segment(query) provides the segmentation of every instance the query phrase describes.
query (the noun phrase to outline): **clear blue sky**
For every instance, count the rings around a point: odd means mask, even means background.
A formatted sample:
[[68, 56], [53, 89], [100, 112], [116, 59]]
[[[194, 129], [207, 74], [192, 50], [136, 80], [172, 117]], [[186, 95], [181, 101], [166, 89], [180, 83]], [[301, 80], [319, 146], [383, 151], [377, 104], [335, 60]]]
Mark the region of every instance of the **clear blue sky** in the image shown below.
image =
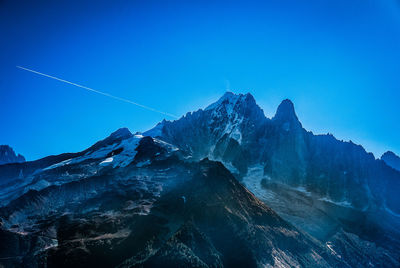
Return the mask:
[[252, 93], [268, 117], [272, 116], [281, 100], [289, 97], [295, 104], [297, 113], [305, 128], [316, 133], [333, 133], [338, 139], [351, 140], [362, 145], [377, 156], [389, 149], [400, 154], [400, 2], [396, 0], [319, 0], [311, 1], [268, 0], [263, 3], [231, 1], [216, 3], [201, 1], [195, 2], [139, 1], [28, 1], [2, 0], [0, 6], [0, 144], [8, 144], [31, 160], [48, 155], [82, 150], [118, 128], [126, 126], [133, 132], [149, 129], [165, 116], [15, 68], [19, 65], [53, 75], [177, 115], [202, 108], [223, 94], [228, 87], [233, 92]]

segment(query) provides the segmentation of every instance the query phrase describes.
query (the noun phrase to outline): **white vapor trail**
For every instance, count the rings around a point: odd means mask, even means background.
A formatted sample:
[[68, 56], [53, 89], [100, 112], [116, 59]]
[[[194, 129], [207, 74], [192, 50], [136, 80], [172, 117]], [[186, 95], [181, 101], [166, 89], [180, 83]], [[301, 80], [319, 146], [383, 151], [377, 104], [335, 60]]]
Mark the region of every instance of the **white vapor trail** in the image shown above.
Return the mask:
[[91, 91], [95, 93], [103, 95], [114, 99], [128, 103], [133, 104], [142, 108], [155, 112], [174, 118], [178, 118], [177, 116], [166, 112], [160, 111], [156, 109], [137, 103], [127, 99], [115, 96], [105, 92], [100, 91], [81, 85], [72, 82], [53, 76], [46, 74], [30, 69], [20, 66], [16, 66], [17, 68], [37, 74], [62, 82]]

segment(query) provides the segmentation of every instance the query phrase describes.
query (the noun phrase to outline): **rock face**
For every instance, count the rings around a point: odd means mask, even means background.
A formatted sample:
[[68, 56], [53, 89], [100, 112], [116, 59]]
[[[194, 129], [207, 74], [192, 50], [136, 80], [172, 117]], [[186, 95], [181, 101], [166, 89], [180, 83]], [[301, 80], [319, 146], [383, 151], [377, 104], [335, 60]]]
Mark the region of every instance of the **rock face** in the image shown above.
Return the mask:
[[11, 147], [7, 145], [0, 145], [0, 165], [4, 164], [15, 163], [20, 163], [25, 162], [25, 157], [20, 154], [17, 155]]
[[400, 157], [393, 153], [394, 152], [388, 151], [381, 156], [381, 160], [385, 162], [388, 165], [394, 169], [398, 171], [400, 171]]

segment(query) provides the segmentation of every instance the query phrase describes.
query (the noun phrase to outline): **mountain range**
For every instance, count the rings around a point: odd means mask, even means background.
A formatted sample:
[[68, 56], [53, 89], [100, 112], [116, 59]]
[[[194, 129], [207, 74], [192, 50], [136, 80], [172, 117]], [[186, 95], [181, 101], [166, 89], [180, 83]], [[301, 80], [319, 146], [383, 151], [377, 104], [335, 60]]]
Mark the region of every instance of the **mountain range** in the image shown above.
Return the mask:
[[316, 135], [304, 129], [295, 112], [294, 105], [290, 100], [283, 100], [273, 118], [267, 118], [251, 94], [236, 94], [228, 92], [217, 101], [204, 109], [189, 113], [175, 121], [162, 121], [149, 131], [133, 134], [123, 127], [82, 152], [50, 156], [35, 161], [0, 165], [0, 263], [7, 267], [72, 267], [262, 267], [400, 267], [400, 172], [396, 167], [397, 159], [390, 154], [377, 159], [360, 145], [337, 140], [333, 135]]

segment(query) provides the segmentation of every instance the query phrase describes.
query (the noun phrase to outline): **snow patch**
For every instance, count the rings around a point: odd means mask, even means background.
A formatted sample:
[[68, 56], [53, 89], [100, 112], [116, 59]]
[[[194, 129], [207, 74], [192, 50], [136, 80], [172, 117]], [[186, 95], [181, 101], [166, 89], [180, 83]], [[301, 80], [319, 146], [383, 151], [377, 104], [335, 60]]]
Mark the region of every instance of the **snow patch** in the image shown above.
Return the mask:
[[179, 148], [171, 144], [158, 139], [154, 139], [153, 137], [154, 142], [159, 144], [165, 148], [170, 152], [178, 151], [179, 149]]
[[330, 199], [326, 197], [324, 197], [317, 200], [321, 201], [328, 202], [336, 205], [344, 207], [353, 208], [353, 207], [350, 202], [346, 201], [347, 200], [343, 201], [337, 202]]
[[113, 157], [108, 157], [110, 158], [107, 158], [100, 163], [100, 165], [107, 165], [112, 162], [113, 162]]
[[222, 160], [222, 162], [227, 169], [232, 173], [233, 173], [239, 174], [240, 172], [236, 169], [238, 168], [235, 168], [232, 164], [228, 162], [223, 162]]
[[43, 169], [43, 170], [47, 170], [59, 167], [70, 164], [71, 163], [73, 159], [69, 159], [65, 160], [61, 162], [54, 164], [48, 167]]
[[34, 184], [30, 185], [27, 187], [26, 187], [24, 192], [26, 193], [27, 192], [30, 190], [36, 190], [38, 191], [43, 189], [51, 185], [49, 182], [43, 179], [39, 181]]
[[264, 201], [270, 200], [275, 198], [275, 194], [273, 192], [262, 187], [261, 182], [263, 179], [270, 180], [270, 178], [269, 177], [264, 175], [264, 169], [262, 165], [257, 165], [255, 166], [249, 167], [248, 172], [244, 178], [243, 177], [243, 182], [247, 189], [250, 191], [261, 200]]
[[306, 187], [301, 186], [297, 187], [294, 189], [305, 194], [308, 196], [311, 196], [311, 192], [309, 192], [304, 188]]
[[327, 244], [326, 245], [331, 252], [331, 254], [337, 256], [339, 258], [341, 258], [341, 255], [337, 254], [337, 253], [333, 248], [333, 246], [331, 242], [329, 241], [325, 243]]
[[242, 134], [238, 127], [236, 127], [232, 132], [230, 136], [231, 136], [231, 138], [235, 139], [240, 145], [242, 141]]

